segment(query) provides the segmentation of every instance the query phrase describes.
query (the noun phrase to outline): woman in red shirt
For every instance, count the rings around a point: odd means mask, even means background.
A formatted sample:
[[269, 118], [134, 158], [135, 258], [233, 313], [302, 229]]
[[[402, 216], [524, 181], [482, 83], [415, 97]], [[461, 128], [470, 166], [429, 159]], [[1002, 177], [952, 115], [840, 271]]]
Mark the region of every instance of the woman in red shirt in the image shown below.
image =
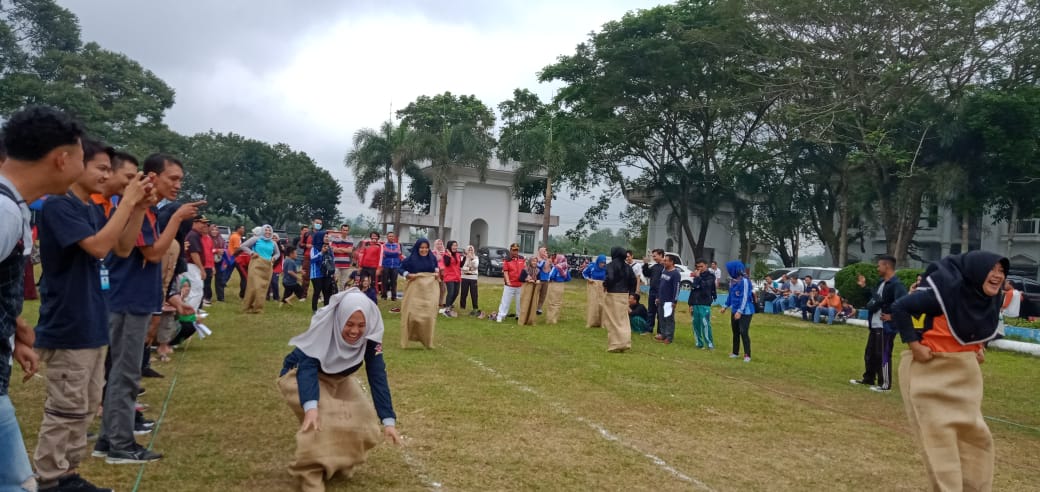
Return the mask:
[[366, 272], [372, 279], [377, 279], [382, 260], [382, 251], [383, 247], [380, 241], [380, 234], [374, 231], [370, 233], [370, 240], [364, 243], [359, 256], [359, 261], [362, 271], [363, 276]]
[[443, 279], [446, 289], [445, 308], [444, 315], [451, 317], [457, 317], [454, 307], [454, 304], [459, 292], [461, 284], [461, 268], [463, 257], [458, 250], [458, 242], [453, 240], [447, 243], [447, 250], [442, 256], [441, 263], [443, 266]]

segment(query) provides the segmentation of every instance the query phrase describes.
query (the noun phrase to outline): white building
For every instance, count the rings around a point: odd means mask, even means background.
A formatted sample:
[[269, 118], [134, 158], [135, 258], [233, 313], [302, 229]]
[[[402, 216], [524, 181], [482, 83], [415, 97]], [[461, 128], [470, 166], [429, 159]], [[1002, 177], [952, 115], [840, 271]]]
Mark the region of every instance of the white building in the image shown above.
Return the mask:
[[[497, 158], [491, 160], [483, 182], [479, 178], [478, 170], [471, 168], [460, 168], [446, 186], [447, 194], [444, 240], [459, 240], [461, 250], [469, 243], [478, 248], [488, 246], [505, 248], [514, 242], [519, 244], [523, 254], [534, 254], [542, 235], [543, 215], [519, 212], [519, 199], [513, 196], [514, 175], [518, 164], [514, 162], [501, 162]], [[402, 243], [409, 242], [408, 234], [409, 226], [425, 229], [430, 240], [437, 238], [441, 190], [435, 184], [431, 192], [430, 214], [418, 214], [411, 210], [402, 210]], [[559, 226], [559, 216], [550, 216], [550, 226]], [[424, 171], [429, 176], [430, 170], [428, 162]]]

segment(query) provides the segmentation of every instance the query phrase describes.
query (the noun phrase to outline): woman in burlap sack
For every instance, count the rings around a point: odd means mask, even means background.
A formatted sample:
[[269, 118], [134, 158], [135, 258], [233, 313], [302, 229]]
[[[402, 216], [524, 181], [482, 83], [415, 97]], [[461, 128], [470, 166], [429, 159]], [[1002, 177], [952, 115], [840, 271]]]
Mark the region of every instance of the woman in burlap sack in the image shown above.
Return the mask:
[[[1000, 294], [1009, 266], [1009, 260], [997, 254], [984, 251], [973, 251], [965, 254], [948, 256], [928, 266], [919, 289], [893, 303], [891, 315], [903, 341], [909, 344], [909, 350], [903, 352], [899, 370], [900, 388], [908, 418], [923, 452], [928, 478], [934, 490], [956, 490], [989, 491], [992, 487], [995, 454], [993, 440], [982, 413], [983, 381], [979, 364], [984, 363], [984, 344], [996, 338], [1002, 299]], [[924, 315], [924, 330], [915, 330], [912, 318]]]
[[539, 261], [537, 257], [532, 257], [525, 260], [525, 267], [521, 273], [520, 279], [522, 283], [520, 299], [520, 305], [518, 313], [518, 324], [522, 326], [529, 326], [534, 325], [537, 309], [538, 293], [540, 288], [539, 273], [538, 265]]
[[590, 328], [602, 327], [602, 303], [605, 292], [603, 288], [603, 282], [606, 278], [606, 255], [599, 255], [594, 262], [586, 266], [582, 273], [583, 278], [587, 280], [587, 301], [586, 326]]
[[557, 324], [561, 313], [565, 288], [565, 283], [571, 281], [570, 268], [565, 256], [561, 254], [557, 254], [554, 259], [552, 271], [550, 272], [546, 298], [546, 320], [547, 324]]
[[[296, 452], [288, 471], [296, 481], [297, 491], [325, 491], [324, 481], [339, 473], [351, 476], [356, 466], [365, 462], [368, 451], [379, 443], [379, 423], [382, 422], [384, 439], [394, 444], [400, 444], [382, 350], [383, 322], [377, 306], [355, 287], [331, 297], [329, 305], [322, 308], [313, 316], [308, 331], [289, 340], [294, 349], [285, 359], [277, 384], [283, 397], [301, 423], [296, 436]], [[371, 396], [367, 394], [354, 374], [364, 365]]]
[[630, 292], [634, 292], [636, 288], [636, 277], [631, 267], [625, 262], [626, 256], [626, 249], [614, 246], [611, 250], [611, 262], [606, 265], [606, 277], [603, 285], [605, 292], [602, 303], [602, 311], [603, 325], [607, 328], [608, 336], [608, 351], [618, 353], [626, 351], [631, 348], [631, 326], [629, 320], [628, 298]]
[[433, 337], [438, 314], [440, 295], [439, 287], [440, 283], [439, 262], [431, 250], [429, 241], [425, 238], [419, 238], [414, 245], [409, 256], [401, 263], [401, 274], [407, 280], [401, 310], [401, 345], [404, 349], [410, 341], [419, 341], [427, 348], [433, 348]]
[[253, 237], [243, 243], [240, 248], [244, 252], [250, 255], [248, 275], [249, 280], [243, 302], [244, 313], [253, 314], [262, 313], [264, 308], [273, 273], [273, 264], [280, 259], [280, 249], [273, 239], [273, 228], [269, 225], [262, 225], [261, 234]]

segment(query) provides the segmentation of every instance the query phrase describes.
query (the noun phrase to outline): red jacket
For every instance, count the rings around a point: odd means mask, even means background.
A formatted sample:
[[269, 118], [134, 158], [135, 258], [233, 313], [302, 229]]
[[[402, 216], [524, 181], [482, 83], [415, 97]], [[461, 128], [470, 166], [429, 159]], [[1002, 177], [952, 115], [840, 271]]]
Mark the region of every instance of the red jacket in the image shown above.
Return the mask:
[[525, 260], [519, 256], [515, 259], [503, 261], [502, 267], [504, 280], [508, 278], [506, 285], [510, 287], [521, 287], [520, 275], [525, 267]]
[[368, 243], [363, 249], [360, 256], [359, 263], [362, 268], [379, 268], [381, 265], [382, 245], [379, 243]]
[[441, 266], [443, 273], [443, 280], [447, 283], [454, 283], [461, 282], [461, 265], [464, 257], [465, 256], [459, 253], [454, 254], [447, 252], [442, 257], [441, 262]]

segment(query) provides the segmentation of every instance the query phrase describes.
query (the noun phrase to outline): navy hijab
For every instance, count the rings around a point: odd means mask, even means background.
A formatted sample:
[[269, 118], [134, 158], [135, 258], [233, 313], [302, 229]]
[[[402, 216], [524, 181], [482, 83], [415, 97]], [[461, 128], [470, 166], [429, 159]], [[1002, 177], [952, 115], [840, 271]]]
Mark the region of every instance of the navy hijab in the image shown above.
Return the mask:
[[951, 255], [929, 265], [924, 274], [925, 282], [932, 290], [941, 305], [952, 333], [961, 344], [978, 343], [992, 338], [996, 333], [1003, 296], [1003, 291], [992, 297], [985, 294], [982, 287], [992, 268], [999, 263], [1007, 274], [1009, 267], [1009, 260], [1001, 255], [986, 251], [973, 251], [963, 254]]
[[315, 250], [320, 252], [323, 246], [324, 246], [324, 242], [327, 231], [322, 230], [315, 232], [312, 236], [312, 246]]
[[418, 253], [422, 244], [430, 245], [428, 239], [424, 238], [419, 238], [415, 243], [408, 258], [403, 261], [401, 267], [402, 270], [410, 273], [432, 273], [436, 271], [438, 263], [431, 249], [426, 256], [422, 256]]

